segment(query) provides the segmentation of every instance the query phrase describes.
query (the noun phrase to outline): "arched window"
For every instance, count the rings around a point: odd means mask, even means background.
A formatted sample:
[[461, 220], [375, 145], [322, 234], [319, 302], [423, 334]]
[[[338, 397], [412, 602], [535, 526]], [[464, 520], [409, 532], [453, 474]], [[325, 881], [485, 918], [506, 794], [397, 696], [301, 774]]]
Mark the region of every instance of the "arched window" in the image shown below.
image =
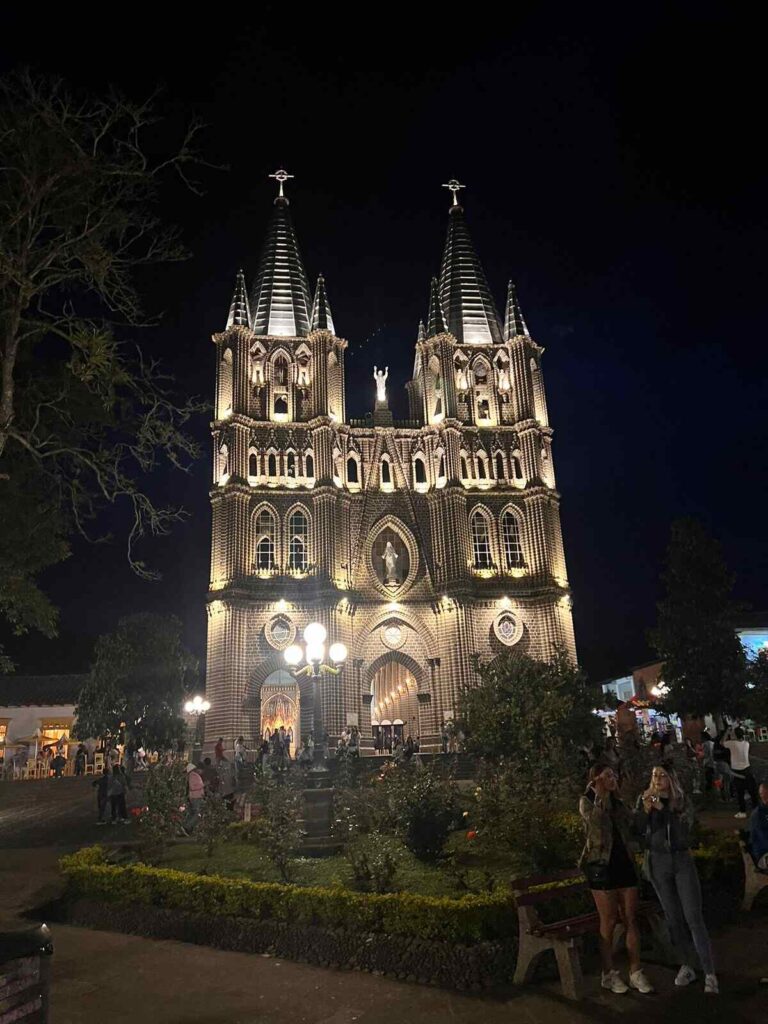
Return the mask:
[[304, 512], [297, 510], [291, 514], [289, 521], [289, 569], [293, 571], [302, 572], [306, 571], [308, 566], [307, 550], [308, 546], [308, 520]]
[[278, 356], [275, 360], [273, 366], [273, 382], [278, 385], [283, 386], [288, 385], [288, 363], [284, 356]]
[[487, 517], [481, 511], [477, 510], [472, 514], [470, 524], [474, 567], [478, 569], [487, 569], [493, 567], [489, 525]]
[[523, 480], [523, 474], [521, 461], [518, 455], [512, 455], [512, 462], [514, 474], [516, 480]]
[[524, 563], [520, 521], [519, 517], [513, 511], [507, 510], [501, 516], [501, 532], [505, 563], [508, 569], [522, 567]]
[[294, 452], [288, 452], [286, 459], [286, 475], [290, 478], [295, 478], [296, 474], [296, 460]]
[[487, 465], [485, 457], [482, 455], [477, 456], [477, 469], [478, 479], [484, 480], [487, 479]]
[[312, 453], [308, 453], [305, 458], [305, 476], [310, 479], [314, 478], [314, 461]]
[[275, 453], [269, 453], [267, 463], [268, 461], [267, 475], [270, 477], [277, 477], [277, 459]]
[[439, 458], [437, 473], [437, 478], [440, 480], [444, 480], [446, 476], [445, 456], [441, 451]]
[[250, 477], [254, 477], [258, 476], [258, 457], [256, 453], [251, 452], [249, 455], [248, 464], [248, 474]]
[[419, 454], [414, 460], [414, 478], [416, 484], [427, 484], [426, 466], [423, 458]]
[[468, 461], [466, 455], [462, 453], [460, 457], [461, 477], [464, 481], [470, 479], [468, 467]]
[[502, 481], [505, 479], [505, 475], [504, 458], [502, 452], [497, 452], [495, 459], [497, 480]]
[[347, 460], [347, 480], [348, 484], [359, 484], [359, 479], [358, 464], [356, 458], [353, 456], [349, 456]]
[[490, 419], [490, 413], [489, 402], [487, 398], [480, 398], [477, 405], [478, 411], [478, 420], [486, 420]]
[[262, 509], [257, 516], [255, 525], [256, 543], [256, 552], [255, 563], [258, 571], [267, 571], [275, 568], [275, 522], [274, 517], [268, 509]]
[[387, 458], [383, 458], [381, 462], [381, 484], [391, 486], [392, 482], [391, 469], [389, 461]]
[[219, 365], [218, 414], [218, 418], [222, 419], [231, 414], [233, 399], [233, 359], [231, 349], [227, 348], [223, 353]]
[[531, 358], [530, 363], [534, 405], [534, 414], [539, 423], [546, 425], [548, 424], [548, 419], [546, 403], [540, 367], [535, 358]]
[[274, 401], [274, 415], [288, 416], [288, 406], [287, 397], [284, 395], [276, 395]]

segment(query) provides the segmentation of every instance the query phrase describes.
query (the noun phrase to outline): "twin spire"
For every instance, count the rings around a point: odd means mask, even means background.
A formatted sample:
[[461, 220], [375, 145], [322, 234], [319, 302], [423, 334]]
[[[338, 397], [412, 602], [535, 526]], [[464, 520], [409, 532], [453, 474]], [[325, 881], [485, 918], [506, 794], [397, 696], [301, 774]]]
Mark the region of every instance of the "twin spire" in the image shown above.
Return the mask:
[[[300, 337], [316, 330], [335, 331], [323, 277], [319, 276], [313, 299], [289, 210], [289, 201], [284, 192], [284, 182], [293, 177], [281, 169], [269, 176], [279, 183], [279, 192], [274, 201], [274, 211], [262, 252], [257, 275], [249, 298], [242, 269], [238, 273], [226, 327], [248, 326], [258, 335]], [[448, 230], [439, 278], [432, 278], [426, 332], [420, 324], [419, 338], [450, 332], [460, 344], [499, 344], [518, 336], [529, 336], [514, 286], [509, 282], [505, 320], [502, 326], [482, 265], [471, 240], [458, 193], [464, 186], [452, 178], [445, 186], [452, 194]]]

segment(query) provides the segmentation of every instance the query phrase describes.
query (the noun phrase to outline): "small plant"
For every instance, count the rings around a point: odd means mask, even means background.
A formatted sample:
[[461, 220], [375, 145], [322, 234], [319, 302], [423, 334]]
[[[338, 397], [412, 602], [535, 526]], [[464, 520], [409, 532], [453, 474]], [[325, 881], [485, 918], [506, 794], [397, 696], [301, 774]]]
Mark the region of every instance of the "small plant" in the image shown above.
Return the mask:
[[199, 821], [193, 834], [196, 841], [206, 849], [206, 871], [217, 846], [221, 844], [227, 837], [228, 829], [234, 818], [233, 812], [229, 809], [223, 800], [215, 795], [209, 794], [204, 801]]
[[366, 835], [358, 835], [350, 841], [345, 849], [344, 854], [350, 865], [355, 881], [361, 889], [378, 893], [390, 892], [401, 858], [401, 847], [399, 842], [391, 837], [383, 835], [376, 830]]
[[433, 861], [439, 859], [457, 814], [457, 789], [452, 779], [445, 776], [438, 766], [423, 767], [406, 763], [386, 769], [382, 774], [382, 804], [380, 829], [400, 836], [408, 849], [420, 860]]
[[288, 778], [272, 779], [268, 774], [256, 778], [251, 802], [259, 805], [260, 811], [248, 834], [248, 838], [266, 854], [278, 870], [283, 881], [287, 882], [291, 880], [292, 855], [299, 845], [303, 833], [301, 827], [303, 807], [301, 790]]
[[158, 764], [150, 767], [146, 775], [144, 790], [145, 805], [138, 819], [138, 831], [142, 858], [150, 864], [159, 860], [167, 844], [177, 833], [183, 817], [182, 809], [186, 802], [186, 781], [185, 766], [183, 762], [177, 761], [167, 765]]

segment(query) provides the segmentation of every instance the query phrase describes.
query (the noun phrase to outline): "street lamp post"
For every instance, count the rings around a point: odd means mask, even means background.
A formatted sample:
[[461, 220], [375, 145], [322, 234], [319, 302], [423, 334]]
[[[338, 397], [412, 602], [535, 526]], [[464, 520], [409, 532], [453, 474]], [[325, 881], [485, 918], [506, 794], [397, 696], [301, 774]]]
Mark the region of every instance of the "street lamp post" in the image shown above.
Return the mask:
[[[323, 625], [317, 622], [311, 622], [303, 632], [304, 645], [294, 644], [288, 647], [284, 653], [285, 660], [295, 678], [306, 676], [311, 677], [313, 688], [313, 730], [315, 735], [314, 768], [322, 770], [327, 751], [326, 736], [322, 711], [322, 696], [319, 684], [320, 678], [324, 675], [338, 675], [348, 656], [347, 647], [342, 643], [332, 643], [327, 651], [331, 664], [326, 663], [326, 647], [327, 631]], [[303, 667], [299, 667], [303, 661], [307, 663]]]
[[184, 708], [186, 714], [194, 717], [195, 721], [195, 729], [193, 741], [192, 760], [195, 761], [195, 751], [202, 753], [203, 739], [203, 727], [204, 717], [206, 713], [210, 708], [210, 703], [200, 695], [196, 695], [190, 700], [186, 701]]

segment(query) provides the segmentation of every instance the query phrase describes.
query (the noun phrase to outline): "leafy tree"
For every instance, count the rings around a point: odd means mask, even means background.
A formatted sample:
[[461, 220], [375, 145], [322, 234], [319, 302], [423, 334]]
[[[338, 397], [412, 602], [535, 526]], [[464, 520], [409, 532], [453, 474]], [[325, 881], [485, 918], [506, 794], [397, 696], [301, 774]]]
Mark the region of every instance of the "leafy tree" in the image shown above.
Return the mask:
[[669, 689], [664, 703], [678, 713], [700, 715], [711, 713], [739, 714], [743, 711], [746, 693], [746, 657], [736, 631], [741, 608], [733, 598], [734, 578], [726, 566], [720, 545], [697, 520], [683, 519], [673, 523], [662, 579], [666, 594], [658, 604], [657, 626], [650, 634], [651, 642], [664, 663], [664, 680]]
[[[135, 104], [113, 93], [102, 97], [75, 96], [59, 81], [18, 73], [0, 79], [0, 511], [8, 542], [0, 545], [0, 613], [18, 633], [34, 627], [49, 636], [56, 630], [56, 613], [39, 588], [39, 573], [69, 554], [68, 539], [76, 533], [95, 540], [104, 536], [98, 520], [105, 507], [126, 505], [130, 511], [127, 550], [132, 569], [148, 579], [156, 575], [141, 559], [135, 545], [146, 535], [164, 535], [184, 512], [156, 504], [145, 487], [148, 474], [162, 466], [187, 469], [199, 452], [186, 429], [190, 417], [203, 407], [196, 401], [176, 402], [171, 379], [130, 340], [130, 332], [153, 323], [145, 313], [140, 292], [141, 275], [157, 264], [186, 258], [175, 229], [163, 225], [159, 213], [165, 180], [174, 173], [191, 185], [186, 171], [199, 161], [193, 147], [200, 125], [192, 124], [178, 149], [168, 148], [169, 126], [159, 124], [151, 102]], [[37, 526], [44, 511], [49, 533], [43, 540]], [[39, 514], [35, 514], [35, 498], [44, 495]]]
[[124, 728], [126, 741], [154, 750], [168, 750], [184, 735], [185, 725], [180, 713], [183, 698], [194, 686], [197, 675], [197, 661], [182, 645], [180, 621], [174, 617], [165, 617], [149, 613], [141, 613], [120, 619], [116, 631], [99, 638], [96, 644], [94, 660], [88, 679], [78, 698], [76, 731], [78, 738], [117, 734]]
[[421, 860], [433, 861], [439, 858], [456, 817], [457, 805], [457, 791], [454, 781], [445, 775], [441, 765], [434, 763], [425, 768], [417, 764], [404, 762], [400, 764], [390, 763], [382, 773], [379, 786], [377, 823], [379, 830], [398, 836], [412, 853]]
[[587, 750], [601, 738], [601, 724], [593, 712], [596, 694], [583, 673], [561, 652], [548, 664], [511, 651], [479, 667], [480, 684], [461, 692], [459, 709], [465, 732], [467, 749], [483, 757], [472, 817], [480, 849], [491, 855], [501, 855], [519, 871], [542, 871], [573, 863], [581, 826], [574, 814], [578, 793], [583, 785]]
[[749, 661], [747, 671], [747, 685], [749, 691], [747, 697], [747, 715], [758, 724], [764, 725], [768, 724], [768, 650], [761, 649], [755, 659]]
[[491, 662], [479, 665], [480, 684], [464, 689], [460, 695], [459, 709], [466, 736], [465, 746], [468, 751], [494, 761], [502, 760], [520, 770], [553, 768], [553, 779], [563, 779], [563, 772], [570, 776], [581, 767], [581, 749], [600, 737], [601, 724], [594, 713], [596, 693], [584, 674], [560, 651], [551, 662], [541, 662], [509, 650]]

